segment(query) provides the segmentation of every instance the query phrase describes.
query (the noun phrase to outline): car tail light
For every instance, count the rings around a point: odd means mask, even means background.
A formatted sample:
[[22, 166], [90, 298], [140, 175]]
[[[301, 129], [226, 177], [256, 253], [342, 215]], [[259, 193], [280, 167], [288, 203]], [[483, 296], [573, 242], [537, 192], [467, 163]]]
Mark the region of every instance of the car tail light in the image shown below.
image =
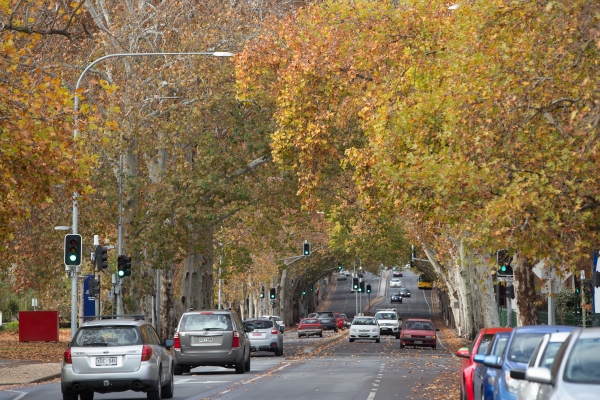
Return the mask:
[[67, 348], [64, 352], [63, 356], [63, 360], [65, 364], [72, 364], [71, 349], [72, 348]]
[[233, 331], [232, 346], [234, 348], [238, 348], [240, 344], [240, 336], [238, 332], [237, 331]]
[[279, 331], [275, 328], [274, 327], [271, 331], [272, 336], [273, 335], [276, 335], [278, 332]]
[[151, 347], [147, 345], [143, 345], [142, 352], [141, 361], [149, 361], [152, 355], [152, 349]]
[[180, 338], [179, 339], [179, 334], [177, 331], [174, 335], [174, 343], [173, 348], [177, 349], [181, 349]]

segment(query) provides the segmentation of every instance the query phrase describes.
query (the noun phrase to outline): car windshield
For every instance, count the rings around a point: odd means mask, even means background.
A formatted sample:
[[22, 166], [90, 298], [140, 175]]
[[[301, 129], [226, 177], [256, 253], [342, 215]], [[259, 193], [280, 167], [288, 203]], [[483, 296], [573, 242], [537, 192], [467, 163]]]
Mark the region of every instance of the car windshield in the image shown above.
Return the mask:
[[273, 327], [273, 322], [269, 320], [248, 320], [243, 322], [244, 326], [252, 325], [255, 330], [262, 329], [269, 329]]
[[320, 318], [333, 318], [333, 313], [331, 312], [319, 312], [321, 313], [317, 313], [317, 317]]
[[352, 324], [355, 325], [377, 325], [375, 318], [368, 318], [364, 319], [354, 319]]
[[397, 318], [395, 313], [389, 312], [378, 312], [374, 317], [380, 320], [396, 320]]
[[496, 345], [493, 351], [492, 355], [496, 356], [497, 357], [501, 357], [506, 347], [506, 345], [508, 341], [508, 336], [502, 336], [497, 339]]
[[319, 324], [319, 320], [317, 319], [303, 319], [302, 321], [301, 319], [301, 324]]
[[403, 326], [403, 329], [418, 330], [433, 330], [433, 325], [431, 322], [425, 321], [406, 321]]
[[179, 330], [184, 331], [218, 330], [223, 330], [232, 331], [232, 323], [229, 315], [223, 314], [191, 314], [183, 316]]
[[588, 384], [600, 384], [600, 357], [597, 356], [600, 354], [600, 338], [591, 338], [589, 339], [580, 339], [576, 341], [570, 354], [566, 366], [564, 379], [569, 382]]
[[137, 328], [133, 326], [104, 326], [100, 327], [83, 327], [78, 331], [76, 336], [73, 341], [72, 347], [95, 346], [104, 346], [104, 347], [133, 345], [142, 344], [142, 340]]
[[513, 362], [526, 363], [528, 362], [535, 349], [542, 340], [544, 335], [543, 333], [519, 333], [515, 335], [508, 353], [508, 360]]

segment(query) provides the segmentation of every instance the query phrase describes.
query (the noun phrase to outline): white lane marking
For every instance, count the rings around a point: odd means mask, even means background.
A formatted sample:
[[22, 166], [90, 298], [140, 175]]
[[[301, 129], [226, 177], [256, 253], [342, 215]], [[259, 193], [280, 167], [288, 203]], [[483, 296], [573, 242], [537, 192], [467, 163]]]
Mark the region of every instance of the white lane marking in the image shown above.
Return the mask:
[[[243, 381], [239, 382], [243, 385], [251, 383], [259, 379], [281, 370], [293, 364], [291, 363], [287, 363], [276, 369], [264, 374], [260, 375], [248, 380]], [[219, 395], [223, 395], [232, 391], [234, 389], [229, 389], [219, 393]]]
[[185, 380], [180, 380], [174, 383], [175, 384], [189, 383], [198, 384], [220, 383], [228, 383], [232, 381], [198, 381], [191, 379], [183, 379]]
[[427, 291], [423, 290], [424, 298], [426, 303], [428, 307], [428, 310], [430, 314], [432, 313], [430, 304], [429, 303], [427, 300], [427, 298], [425, 292]]
[[14, 399], [12, 400], [19, 400], [23, 398], [24, 396], [28, 394], [28, 392], [23, 392], [10, 390], [6, 390], [9, 392], [20, 393], [20, 395]]
[[376, 392], [371, 392], [368, 397], [367, 400], [373, 400], [375, 398]]

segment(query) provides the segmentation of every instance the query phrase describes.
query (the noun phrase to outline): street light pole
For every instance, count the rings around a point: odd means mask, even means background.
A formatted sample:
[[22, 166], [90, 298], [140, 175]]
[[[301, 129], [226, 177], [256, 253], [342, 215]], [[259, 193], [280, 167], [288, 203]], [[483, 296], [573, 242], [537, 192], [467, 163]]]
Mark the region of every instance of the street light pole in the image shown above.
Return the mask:
[[[74, 110], [76, 113], [79, 108], [80, 100], [77, 92], [84, 78], [89, 70], [95, 65], [107, 59], [113, 58], [130, 57], [144, 57], [178, 55], [226, 57], [230, 57], [235, 54], [228, 52], [157, 52], [153, 53], [120, 53], [110, 54], [99, 58], [89, 64], [81, 74], [75, 87]], [[78, 325], [76, 304], [77, 300], [78, 272], [79, 267], [74, 267], [72, 270], [71, 311], [71, 337], [73, 338]], [[72, 234], [78, 234], [78, 193], [74, 191], [73, 196], [72, 223]], [[122, 237], [121, 224], [119, 224], [119, 236], [118, 241], [119, 255], [121, 255], [122, 245]], [[75, 121], [74, 138], [78, 136], [77, 123], [77, 115]], [[123, 279], [119, 278], [119, 287]]]

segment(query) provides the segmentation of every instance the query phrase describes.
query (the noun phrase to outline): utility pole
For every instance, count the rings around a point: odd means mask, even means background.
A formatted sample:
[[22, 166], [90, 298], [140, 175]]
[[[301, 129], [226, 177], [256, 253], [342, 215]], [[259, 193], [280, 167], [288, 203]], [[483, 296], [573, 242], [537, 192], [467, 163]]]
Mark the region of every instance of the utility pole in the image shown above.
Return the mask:
[[586, 314], [584, 305], [585, 305], [584, 283], [585, 277], [585, 270], [581, 270], [580, 273], [580, 288], [581, 300], [582, 320], [582, 327], [585, 328], [586, 326]]

